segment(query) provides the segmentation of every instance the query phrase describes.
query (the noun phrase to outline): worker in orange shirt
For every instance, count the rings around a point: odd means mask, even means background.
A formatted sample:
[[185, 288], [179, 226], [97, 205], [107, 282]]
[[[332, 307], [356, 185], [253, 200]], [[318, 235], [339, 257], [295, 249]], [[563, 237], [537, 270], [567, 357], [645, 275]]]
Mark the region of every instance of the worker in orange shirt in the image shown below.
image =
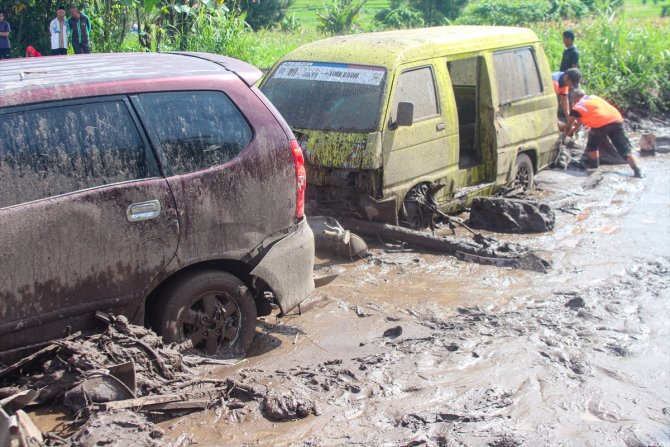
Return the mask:
[[596, 95], [586, 95], [582, 89], [575, 89], [572, 94], [576, 102], [570, 114], [567, 127], [567, 136], [571, 136], [583, 125], [590, 128], [586, 148], [586, 152], [590, 162], [590, 167], [595, 168], [599, 167], [599, 157], [598, 146], [603, 138], [609, 138], [616, 149], [632, 168], [636, 179], [645, 177], [639, 166], [638, 160], [632, 152], [632, 147], [623, 127], [623, 118], [621, 114], [615, 107]]
[[[553, 87], [558, 99], [560, 111], [567, 122], [569, 115], [571, 107], [571, 100], [572, 90], [578, 88], [582, 78], [582, 72], [577, 68], [571, 68], [563, 72], [556, 72], [552, 74]], [[564, 131], [564, 125], [559, 120], [559, 130]]]

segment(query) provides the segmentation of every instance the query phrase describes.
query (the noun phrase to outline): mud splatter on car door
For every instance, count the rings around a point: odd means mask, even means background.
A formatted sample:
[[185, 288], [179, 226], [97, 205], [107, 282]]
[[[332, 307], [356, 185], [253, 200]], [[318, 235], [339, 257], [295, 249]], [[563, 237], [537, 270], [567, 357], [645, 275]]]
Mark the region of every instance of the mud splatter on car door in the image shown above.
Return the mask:
[[125, 99], [119, 98], [113, 100], [58, 103], [5, 114], [0, 125], [0, 137], [10, 148], [2, 153], [0, 168], [2, 180], [0, 211], [0, 276], [7, 281], [0, 304], [0, 351], [29, 346], [37, 342], [63, 335], [63, 331], [75, 331], [94, 324], [93, 313], [97, 310], [118, 310], [133, 315], [143, 301], [137, 299], [175, 254], [179, 231], [174, 200], [165, 179], [159, 175], [156, 161], [140, 133]]

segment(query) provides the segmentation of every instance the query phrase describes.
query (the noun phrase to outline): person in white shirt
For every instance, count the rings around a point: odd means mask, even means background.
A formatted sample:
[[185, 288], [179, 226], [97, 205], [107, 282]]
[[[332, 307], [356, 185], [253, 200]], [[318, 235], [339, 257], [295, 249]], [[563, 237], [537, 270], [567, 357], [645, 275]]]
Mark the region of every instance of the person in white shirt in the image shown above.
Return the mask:
[[69, 28], [65, 19], [65, 9], [63, 5], [57, 7], [57, 17], [51, 21], [49, 29], [51, 36], [51, 55], [66, 55], [69, 44]]

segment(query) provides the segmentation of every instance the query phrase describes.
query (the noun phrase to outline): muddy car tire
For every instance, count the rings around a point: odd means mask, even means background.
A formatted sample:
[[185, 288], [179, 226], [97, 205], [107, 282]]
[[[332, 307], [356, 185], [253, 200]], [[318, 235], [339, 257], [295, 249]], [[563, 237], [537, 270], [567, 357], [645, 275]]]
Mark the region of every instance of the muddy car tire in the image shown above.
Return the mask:
[[163, 306], [159, 314], [159, 331], [166, 342], [183, 343], [190, 339], [196, 352], [201, 355], [229, 358], [244, 356], [251, 344], [254, 336], [257, 312], [254, 300], [244, 283], [236, 277], [225, 272], [210, 269], [180, 281], [164, 295]]
[[526, 189], [534, 189], [534, 171], [532, 162], [530, 158], [527, 154], [522, 154], [517, 155], [516, 161], [514, 179], [514, 183], [521, 185]]

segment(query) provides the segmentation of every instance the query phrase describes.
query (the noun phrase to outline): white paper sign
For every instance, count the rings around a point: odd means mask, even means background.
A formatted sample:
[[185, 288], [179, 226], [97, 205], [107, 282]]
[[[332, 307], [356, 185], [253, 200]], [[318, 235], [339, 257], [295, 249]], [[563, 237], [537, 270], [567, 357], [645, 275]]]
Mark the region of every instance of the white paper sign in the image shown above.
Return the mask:
[[345, 64], [326, 63], [314, 62], [284, 62], [278, 68], [273, 75], [274, 78], [283, 79], [291, 79], [310, 80], [371, 85], [378, 85], [382, 82], [385, 73], [385, 69], [381, 67], [376, 67], [356, 66]]

